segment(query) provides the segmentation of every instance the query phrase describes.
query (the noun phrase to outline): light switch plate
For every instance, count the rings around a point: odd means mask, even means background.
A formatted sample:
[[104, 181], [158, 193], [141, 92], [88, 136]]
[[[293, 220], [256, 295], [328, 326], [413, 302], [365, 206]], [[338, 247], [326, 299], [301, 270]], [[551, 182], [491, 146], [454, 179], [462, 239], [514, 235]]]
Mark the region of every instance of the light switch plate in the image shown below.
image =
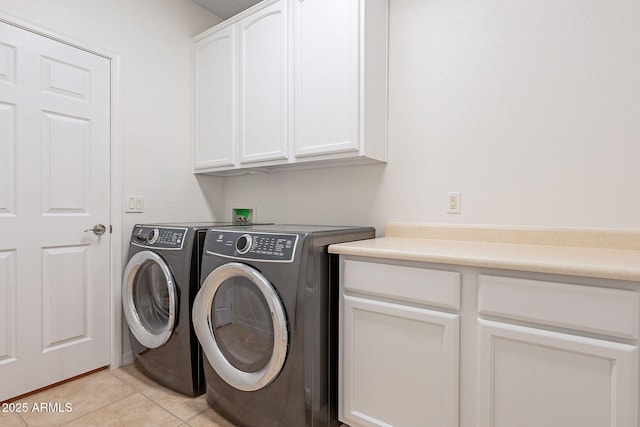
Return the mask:
[[134, 196], [128, 195], [126, 196], [125, 211], [127, 213], [144, 213], [144, 196]]

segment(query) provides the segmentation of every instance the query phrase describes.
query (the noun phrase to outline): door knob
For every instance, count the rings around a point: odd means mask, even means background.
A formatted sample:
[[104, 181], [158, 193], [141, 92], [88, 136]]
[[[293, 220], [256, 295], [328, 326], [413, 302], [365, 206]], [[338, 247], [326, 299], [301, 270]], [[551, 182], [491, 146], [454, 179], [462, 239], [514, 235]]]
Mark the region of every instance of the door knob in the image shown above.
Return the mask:
[[103, 235], [106, 231], [106, 226], [102, 224], [96, 224], [93, 228], [84, 230], [84, 232], [88, 232], [90, 231], [99, 236]]

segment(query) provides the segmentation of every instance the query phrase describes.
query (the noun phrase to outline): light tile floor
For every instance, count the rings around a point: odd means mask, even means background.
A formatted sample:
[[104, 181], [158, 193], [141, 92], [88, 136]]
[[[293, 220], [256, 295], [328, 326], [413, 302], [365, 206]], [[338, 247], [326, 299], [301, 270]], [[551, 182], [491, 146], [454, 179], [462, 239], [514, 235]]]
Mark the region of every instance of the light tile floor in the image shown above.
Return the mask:
[[[162, 426], [225, 427], [235, 427], [207, 405], [204, 395], [194, 398], [174, 392], [157, 384], [142, 374], [131, 364], [114, 370], [103, 370], [15, 401], [12, 410], [8, 412], [0, 411], [0, 427], [51, 427], [58, 426], [81, 427], [105, 426], [114, 427]], [[16, 407], [25, 408], [26, 412], [15, 412]]]

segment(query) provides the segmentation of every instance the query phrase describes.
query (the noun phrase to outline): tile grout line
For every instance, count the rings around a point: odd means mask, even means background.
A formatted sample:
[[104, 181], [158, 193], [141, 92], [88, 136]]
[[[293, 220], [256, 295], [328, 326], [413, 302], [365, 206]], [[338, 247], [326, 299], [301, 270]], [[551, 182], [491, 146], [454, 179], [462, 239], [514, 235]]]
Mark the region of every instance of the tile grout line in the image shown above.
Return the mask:
[[[192, 416], [185, 418], [175, 413], [171, 410], [144, 393], [146, 391], [153, 390], [153, 387], [147, 387], [139, 390], [125, 380], [112, 373], [120, 368], [113, 370], [109, 369], [105, 370], [112, 378], [116, 378], [121, 384], [130, 388], [131, 392], [114, 401], [107, 402], [91, 411], [74, 418], [66, 421], [62, 424], [56, 424], [60, 427], [63, 427], [71, 424], [89, 416], [110, 406], [121, 402], [125, 400], [130, 399], [136, 395], [140, 395], [155, 406], [160, 408], [180, 422], [177, 426], [184, 424], [191, 426], [191, 421], [205, 413], [209, 409], [208, 405], [203, 410], [198, 412]], [[19, 418], [25, 427], [34, 427], [19, 412], [18, 414]], [[158, 384], [159, 389], [164, 389], [166, 388]]]
[[20, 419], [23, 423], [25, 426], [30, 427], [28, 422], [23, 418], [21, 413], [18, 413], [18, 415]]
[[[202, 411], [196, 413], [195, 415], [185, 418], [176, 413], [164, 406], [159, 402], [156, 401], [153, 397], [144, 392], [148, 390], [154, 390], [151, 387], [144, 390], [140, 391], [140, 393], [160, 407], [182, 421], [184, 423], [189, 423], [189, 421], [201, 415], [206, 412], [209, 408], [208, 404]], [[186, 396], [195, 400], [202, 396]], [[158, 384], [158, 387], [171, 391], [165, 387]]]
[[187, 422], [180, 417], [159, 404], [149, 397], [142, 393], [139, 394], [156, 406], [160, 408], [180, 421], [180, 423], [176, 425], [176, 427]]
[[190, 421], [203, 414], [208, 411], [209, 408], [207, 404], [207, 408], [206, 408], [202, 411], [184, 421], [186, 423], [190, 426], [192, 426], [191, 425]]
[[[206, 412], [208, 408], [206, 408], [200, 412], [193, 416], [186, 419], [166, 407], [149, 395], [149, 392], [158, 389], [171, 392], [171, 390], [157, 383], [153, 384], [157, 387], [149, 386], [136, 391], [143, 396], [175, 417], [182, 421], [182, 423], [188, 423], [188, 421]], [[123, 382], [128, 385], [128, 383], [114, 375]], [[200, 396], [197, 396], [192, 399], [196, 399]]]
[[[198, 412], [192, 416], [188, 417], [183, 417], [164, 406], [160, 402], [156, 401], [153, 397], [148, 394], [149, 390], [153, 390], [153, 387], [148, 387], [138, 391], [139, 393], [174, 416], [179, 419], [184, 423], [191, 425], [190, 421], [203, 414], [209, 409], [207, 405], [202, 411]], [[165, 387], [159, 384], [156, 384], [158, 388], [169, 390]], [[201, 396], [197, 396], [192, 399], [196, 399]]]
[[[126, 395], [119, 399], [106, 404], [95, 409], [91, 411], [67, 421], [62, 424], [58, 424], [59, 427], [63, 427], [66, 425], [70, 424], [88, 416], [93, 413], [103, 409], [108, 406], [112, 404], [116, 403], [129, 398], [139, 392], [133, 390], [133, 386], [132, 388], [133, 392], [127, 395]], [[21, 414], [18, 414], [23, 423], [28, 427], [33, 427], [27, 420], [23, 418]], [[129, 384], [124, 384], [127, 385]]]
[[[59, 426], [63, 427], [77, 421], [105, 408], [111, 405], [122, 401], [130, 398], [136, 394], [142, 394], [137, 391], [134, 390], [133, 392], [121, 398], [110, 402], [91, 411], [85, 414], [74, 419], [64, 423]], [[32, 426], [27, 426], [30, 427]]]

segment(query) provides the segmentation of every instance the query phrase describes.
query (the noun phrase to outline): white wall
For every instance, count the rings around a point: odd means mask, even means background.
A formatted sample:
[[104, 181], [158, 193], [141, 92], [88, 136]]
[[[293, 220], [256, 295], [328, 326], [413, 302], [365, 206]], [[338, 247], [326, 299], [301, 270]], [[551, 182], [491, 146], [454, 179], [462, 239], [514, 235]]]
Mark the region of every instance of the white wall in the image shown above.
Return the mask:
[[122, 175], [123, 195], [139, 195], [145, 197], [145, 212], [141, 214], [123, 214], [123, 256], [126, 256], [131, 228], [137, 222], [201, 221], [214, 219], [222, 214], [222, 197], [210, 197], [215, 194], [222, 195], [222, 180], [211, 179], [199, 180], [192, 173], [191, 149], [192, 93], [192, 37], [219, 22], [219, 18], [187, 0], [0, 0], [0, 9], [41, 25], [48, 29], [121, 54]]
[[[259, 221], [370, 224], [382, 231], [385, 221], [578, 227], [640, 228], [640, 45], [640, 5], [637, 1], [561, 0], [518, 1], [473, 0], [390, 0], [389, 133], [389, 163], [385, 166], [365, 166], [226, 178], [226, 212], [238, 205], [257, 205]], [[447, 215], [447, 191], [461, 191], [461, 215]]]
[[[241, 205], [257, 206], [259, 221], [372, 224], [382, 231], [387, 220], [451, 223], [636, 228], [640, 227], [640, 169], [636, 165], [640, 156], [640, 56], [640, 4], [631, 0], [612, 2], [577, 0], [523, 2], [484, 0], [390, 0], [389, 164], [226, 178], [194, 177], [191, 172], [192, 98], [191, 37], [218, 22], [218, 18], [186, 0], [0, 0], [0, 8], [61, 32], [122, 53], [123, 194], [144, 195], [146, 214], [124, 214], [123, 241], [135, 222], [229, 219], [230, 208]], [[446, 215], [446, 191], [462, 192], [461, 215]]]

